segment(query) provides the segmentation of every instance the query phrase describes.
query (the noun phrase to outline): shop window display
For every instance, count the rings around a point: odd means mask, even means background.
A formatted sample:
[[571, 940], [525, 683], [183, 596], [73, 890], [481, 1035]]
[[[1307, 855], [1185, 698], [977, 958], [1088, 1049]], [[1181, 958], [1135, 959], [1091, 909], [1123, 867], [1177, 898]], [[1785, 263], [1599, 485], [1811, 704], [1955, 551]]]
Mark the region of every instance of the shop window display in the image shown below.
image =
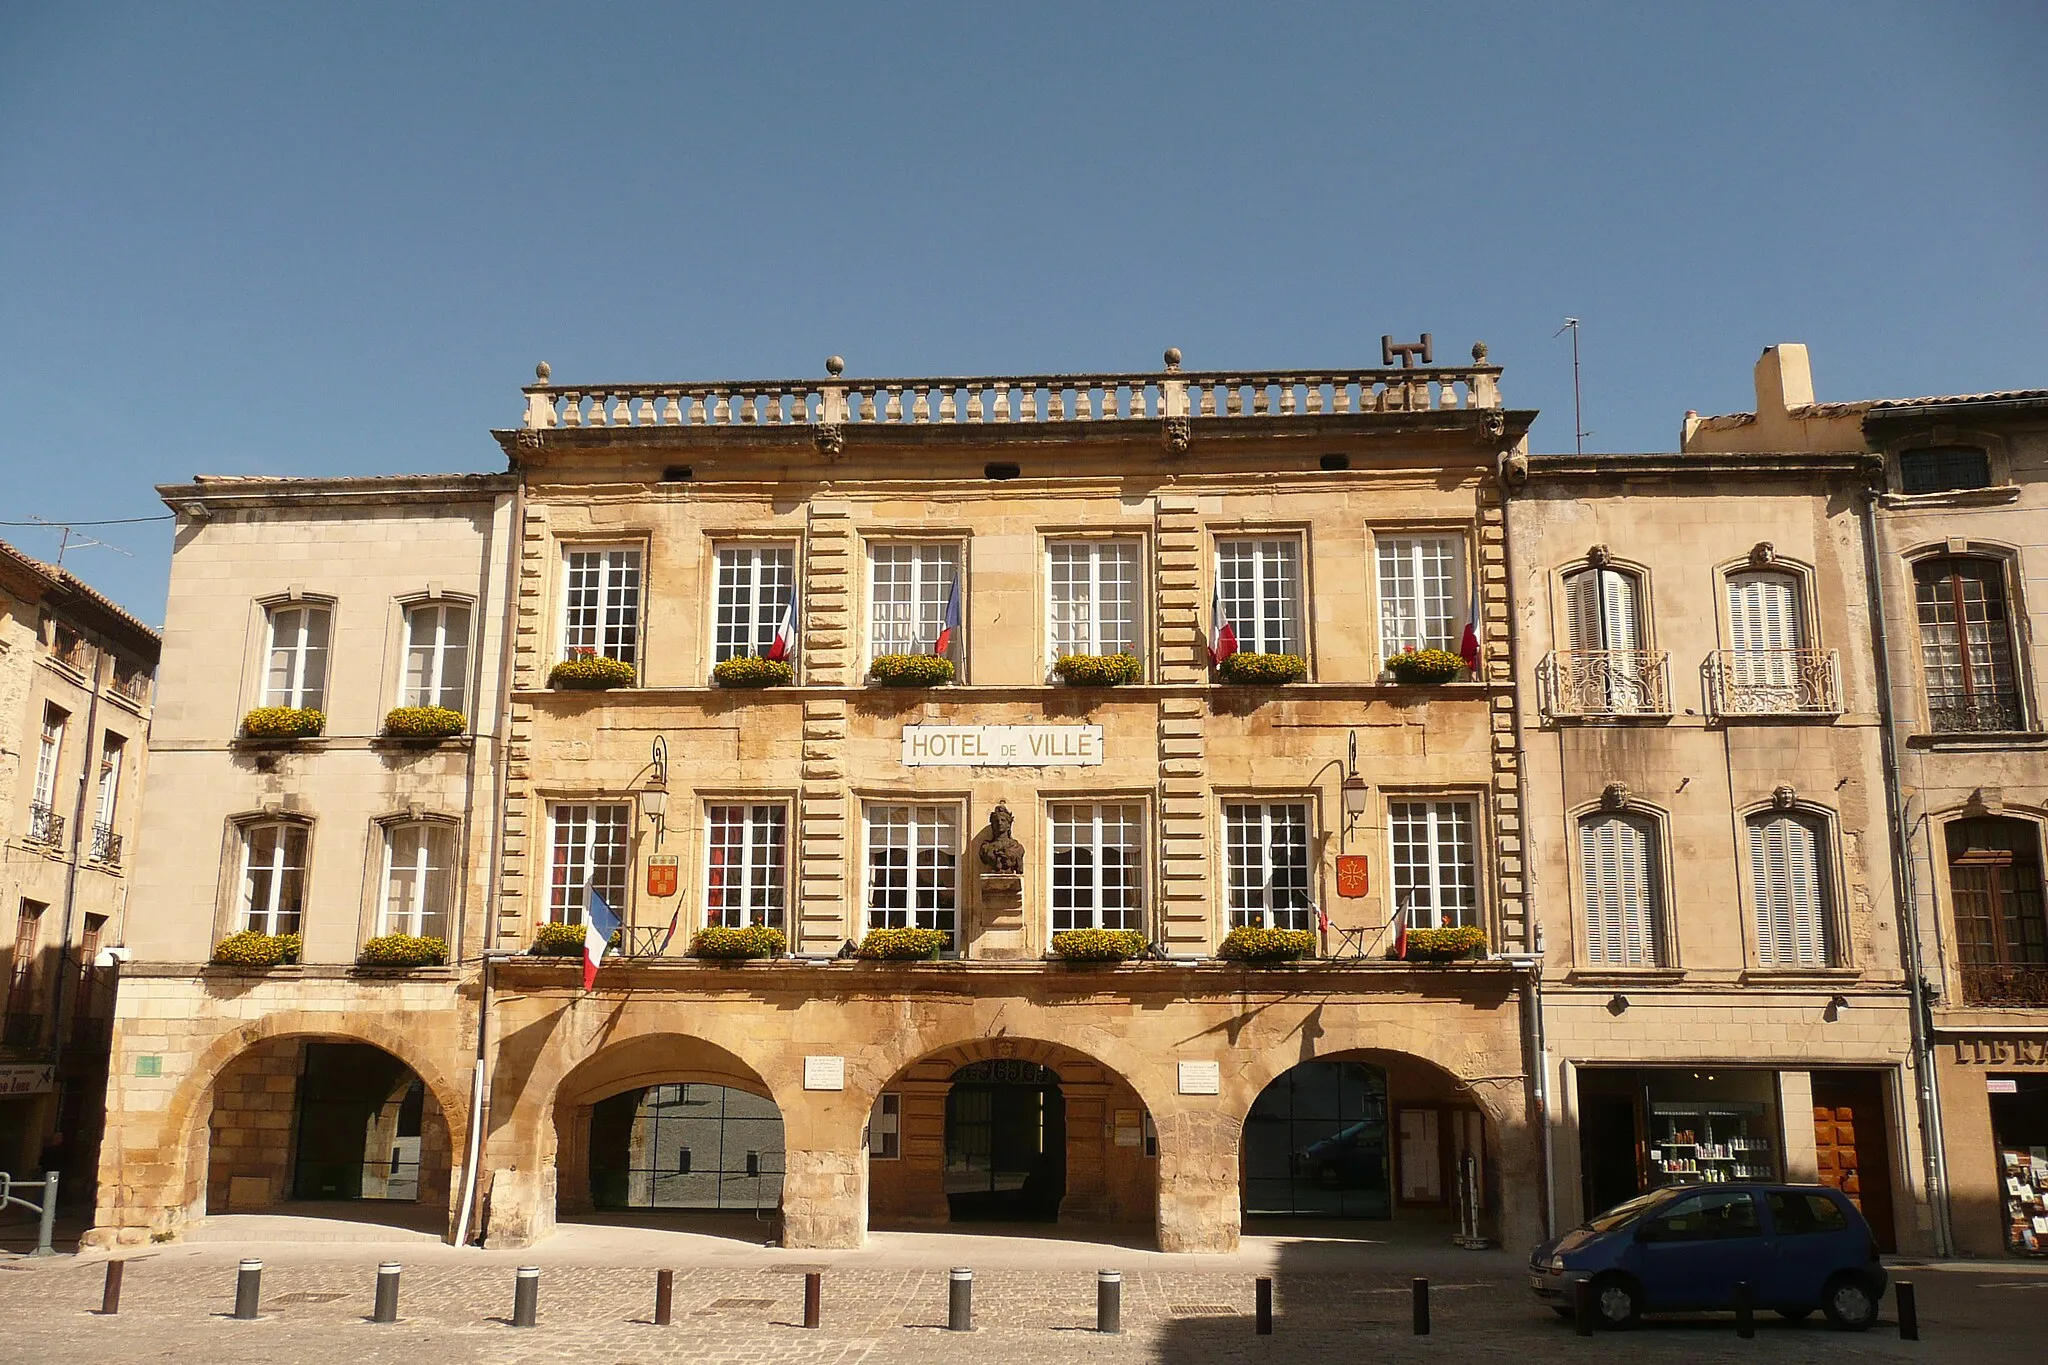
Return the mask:
[[1654, 1184], [1705, 1183], [1746, 1180], [1768, 1181], [1777, 1178], [1773, 1140], [1763, 1132], [1764, 1105], [1743, 1103], [1653, 1102], [1650, 1106], [1650, 1166]]
[[2016, 1077], [1991, 1077], [1987, 1081], [2005, 1216], [2006, 1249], [2018, 1255], [2048, 1256], [2048, 1076], [2025, 1075]]

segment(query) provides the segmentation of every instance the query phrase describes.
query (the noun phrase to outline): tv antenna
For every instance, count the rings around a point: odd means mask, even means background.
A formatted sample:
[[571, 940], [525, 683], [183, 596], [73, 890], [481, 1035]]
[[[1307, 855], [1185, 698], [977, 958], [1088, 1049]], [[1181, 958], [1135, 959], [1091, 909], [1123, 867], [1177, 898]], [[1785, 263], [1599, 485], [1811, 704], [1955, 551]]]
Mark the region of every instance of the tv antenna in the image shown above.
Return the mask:
[[1585, 437], [1595, 433], [1583, 428], [1580, 370], [1579, 339], [1580, 319], [1568, 316], [1554, 337], [1568, 330], [1572, 335], [1575, 449], [1578, 455], [1583, 456], [1583, 441]]
[[132, 553], [116, 545], [94, 538], [77, 534], [75, 524], [52, 521], [32, 514], [27, 520], [60, 532], [60, 542], [54, 562], [56, 566], [61, 567], [68, 548], [105, 548], [133, 559]]

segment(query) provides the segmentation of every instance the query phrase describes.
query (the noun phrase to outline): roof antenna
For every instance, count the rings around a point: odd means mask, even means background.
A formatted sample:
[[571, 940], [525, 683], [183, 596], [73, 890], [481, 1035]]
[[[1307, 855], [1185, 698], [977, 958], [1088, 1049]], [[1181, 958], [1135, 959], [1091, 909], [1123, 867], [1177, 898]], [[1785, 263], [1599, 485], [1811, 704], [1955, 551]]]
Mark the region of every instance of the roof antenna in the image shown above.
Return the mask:
[[1572, 334], [1573, 371], [1574, 385], [1574, 421], [1576, 454], [1583, 456], [1583, 437], [1594, 433], [1583, 428], [1580, 374], [1579, 339], [1580, 319], [1568, 316], [1554, 337], [1569, 329]]
[[[75, 529], [71, 524], [56, 522], [31, 514], [29, 520], [60, 532], [60, 541], [54, 564], [61, 569], [66, 551], [71, 548]], [[76, 548], [106, 548], [133, 559], [131, 552], [106, 542], [81, 535], [77, 537]]]

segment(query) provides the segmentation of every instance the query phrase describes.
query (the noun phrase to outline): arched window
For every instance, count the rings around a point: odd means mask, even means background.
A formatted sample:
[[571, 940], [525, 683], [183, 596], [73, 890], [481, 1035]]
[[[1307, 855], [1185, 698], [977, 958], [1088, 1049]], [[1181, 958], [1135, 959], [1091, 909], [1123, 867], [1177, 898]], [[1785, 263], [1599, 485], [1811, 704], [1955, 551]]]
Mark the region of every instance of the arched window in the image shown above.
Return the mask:
[[1579, 713], [1655, 713], [1664, 710], [1662, 671], [1646, 648], [1643, 581], [1636, 572], [1601, 563], [1577, 570], [1565, 577], [1569, 669], [1568, 706]]
[[1994, 559], [1975, 557], [1940, 557], [1920, 561], [1914, 568], [1923, 670], [1931, 725], [1935, 732], [2024, 730], [2025, 720], [2018, 685], [2003, 564]]
[[378, 933], [447, 938], [454, 864], [454, 826], [446, 821], [418, 820], [386, 826], [383, 889]]
[[1580, 820], [1580, 886], [1586, 961], [1603, 965], [1632, 966], [1663, 966], [1661, 884], [1655, 823], [1639, 816], [1600, 811]]
[[2048, 919], [2044, 917], [2039, 831], [2029, 822], [2004, 818], [1981, 818], [1951, 822], [1946, 833], [1957, 946], [1966, 1002], [1976, 1004], [2026, 1003], [2048, 1004]]
[[301, 933], [306, 876], [307, 825], [294, 821], [267, 821], [243, 826], [239, 928], [273, 936]]
[[402, 705], [442, 707], [460, 712], [466, 711], [471, 611], [465, 603], [433, 601], [414, 604], [406, 609], [406, 655]]
[[267, 661], [263, 705], [324, 710], [331, 613], [325, 603], [281, 603], [267, 609]]
[[1791, 811], [1772, 811], [1750, 816], [1747, 822], [1752, 902], [1758, 961], [1769, 966], [1822, 967], [1835, 965], [1831, 918], [1832, 891], [1826, 852], [1826, 824], [1814, 815]]

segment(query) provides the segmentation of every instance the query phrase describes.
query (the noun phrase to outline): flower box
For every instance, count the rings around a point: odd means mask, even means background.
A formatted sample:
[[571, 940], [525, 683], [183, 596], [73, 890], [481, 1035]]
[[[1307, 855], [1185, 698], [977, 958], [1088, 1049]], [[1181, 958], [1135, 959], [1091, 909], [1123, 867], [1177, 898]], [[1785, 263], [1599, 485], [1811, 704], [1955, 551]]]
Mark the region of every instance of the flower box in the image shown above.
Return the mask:
[[624, 661], [602, 656], [589, 649], [572, 650], [568, 657], [553, 666], [549, 674], [549, 682], [552, 687], [567, 689], [599, 690], [634, 686], [636, 675], [633, 665]]
[[1136, 656], [1127, 652], [1108, 655], [1075, 654], [1062, 656], [1053, 664], [1053, 672], [1063, 683], [1078, 687], [1102, 687], [1141, 682], [1143, 674], [1143, 665]]
[[1435, 685], [1451, 681], [1467, 670], [1467, 665], [1461, 656], [1440, 649], [1408, 650], [1386, 658], [1384, 668], [1398, 682], [1414, 685]]
[[942, 655], [910, 654], [892, 654], [875, 657], [870, 666], [870, 674], [881, 685], [899, 687], [930, 687], [952, 682], [957, 674], [953, 660]]
[[211, 958], [213, 964], [258, 969], [297, 963], [300, 959], [303, 939], [297, 934], [271, 935], [246, 930], [228, 935], [215, 945]]
[[1231, 930], [1218, 948], [1217, 956], [1222, 959], [1256, 964], [1295, 961], [1307, 955], [1315, 948], [1315, 936], [1311, 931], [1263, 928], [1254, 926], [1241, 926]]
[[243, 735], [251, 739], [298, 739], [319, 736], [323, 732], [326, 721], [324, 712], [313, 708], [278, 707], [265, 706], [253, 709], [245, 715], [242, 724]]
[[1272, 654], [1239, 651], [1225, 658], [1218, 666], [1218, 671], [1223, 680], [1231, 684], [1273, 686], [1303, 681], [1307, 676], [1307, 663], [1302, 657], [1291, 654]]
[[1100, 962], [1117, 962], [1129, 960], [1143, 954], [1147, 945], [1145, 934], [1135, 930], [1084, 929], [1057, 932], [1052, 936], [1051, 947], [1054, 954], [1069, 961]]
[[781, 957], [786, 950], [788, 940], [781, 929], [764, 925], [750, 925], [745, 927], [709, 926], [699, 930], [693, 937], [689, 951], [692, 956], [708, 959], [734, 960]]
[[1452, 926], [1443, 928], [1427, 928], [1411, 929], [1406, 932], [1403, 960], [1410, 962], [1446, 963], [1485, 952], [1487, 941], [1484, 931], [1476, 926]]
[[935, 960], [945, 951], [953, 946], [952, 936], [941, 930], [913, 927], [870, 930], [864, 937], [856, 951], [856, 957], [868, 960], [912, 961]]
[[365, 942], [357, 960], [362, 966], [411, 968], [418, 967], [437, 967], [447, 964], [448, 946], [445, 940], [436, 936], [418, 936], [399, 933], [373, 937]]
[[551, 922], [540, 926], [529, 950], [531, 954], [539, 956], [583, 956], [586, 932], [582, 924]]
[[405, 706], [390, 710], [383, 721], [383, 735], [389, 738], [412, 739], [437, 739], [461, 735], [467, 728], [466, 717], [458, 710], [436, 706]]
[[788, 685], [795, 681], [795, 668], [789, 661], [755, 656], [735, 656], [721, 661], [714, 666], [712, 674], [715, 683], [726, 688], [760, 688]]

